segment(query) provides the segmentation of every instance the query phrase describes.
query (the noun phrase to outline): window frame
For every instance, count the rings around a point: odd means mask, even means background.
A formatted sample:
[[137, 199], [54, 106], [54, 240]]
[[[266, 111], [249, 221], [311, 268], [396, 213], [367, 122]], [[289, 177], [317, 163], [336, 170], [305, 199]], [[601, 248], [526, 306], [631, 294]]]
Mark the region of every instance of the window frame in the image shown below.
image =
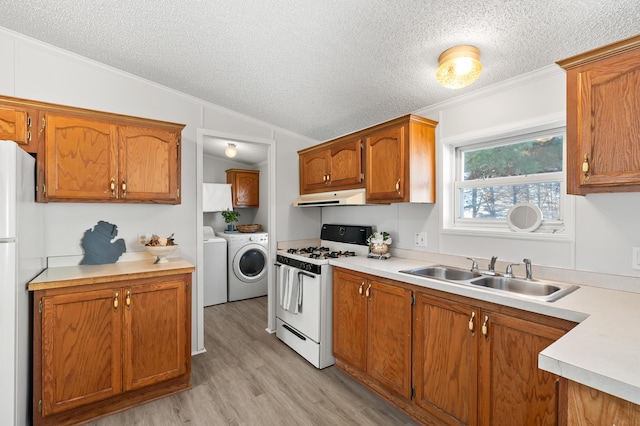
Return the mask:
[[[490, 129], [472, 134], [468, 134], [442, 140], [443, 152], [443, 201], [441, 231], [446, 234], [461, 234], [537, 240], [573, 240], [573, 221], [574, 199], [566, 194], [566, 120], [562, 117], [547, 117], [537, 121], [516, 124], [506, 127]], [[538, 183], [543, 182], [560, 182], [559, 220], [544, 220], [539, 228], [532, 232], [517, 232], [510, 229], [505, 219], [493, 219], [489, 218], [477, 219], [459, 217], [461, 212], [461, 189], [471, 187]], [[556, 172], [468, 181], [462, 180], [462, 151], [508, 145], [550, 135], [563, 135], [563, 171]]]

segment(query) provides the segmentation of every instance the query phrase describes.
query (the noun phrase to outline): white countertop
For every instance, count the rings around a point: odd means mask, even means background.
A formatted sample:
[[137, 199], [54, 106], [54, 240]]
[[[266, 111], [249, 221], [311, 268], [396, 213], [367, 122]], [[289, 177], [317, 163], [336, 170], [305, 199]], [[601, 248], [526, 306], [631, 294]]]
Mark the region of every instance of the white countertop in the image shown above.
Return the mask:
[[640, 405], [640, 307], [640, 294], [588, 286], [584, 286], [554, 302], [544, 302], [461, 284], [455, 284], [397, 272], [402, 270], [431, 265], [435, 263], [396, 257], [384, 260], [361, 257], [330, 259], [331, 265], [438, 290], [573, 321], [579, 324], [557, 341], [540, 353], [538, 358], [539, 368]]

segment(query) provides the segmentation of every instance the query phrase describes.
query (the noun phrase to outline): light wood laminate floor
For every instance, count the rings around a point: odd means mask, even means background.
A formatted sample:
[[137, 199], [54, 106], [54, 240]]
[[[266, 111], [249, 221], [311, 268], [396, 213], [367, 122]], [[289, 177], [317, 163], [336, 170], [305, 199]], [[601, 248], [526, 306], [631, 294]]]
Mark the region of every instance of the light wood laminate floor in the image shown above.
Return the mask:
[[192, 389], [103, 418], [89, 424], [97, 426], [158, 425], [400, 425], [418, 425], [412, 419], [334, 367], [318, 370], [271, 334], [265, 332], [267, 313], [267, 297], [261, 297], [208, 307], [204, 311], [206, 353], [194, 356], [192, 367]]

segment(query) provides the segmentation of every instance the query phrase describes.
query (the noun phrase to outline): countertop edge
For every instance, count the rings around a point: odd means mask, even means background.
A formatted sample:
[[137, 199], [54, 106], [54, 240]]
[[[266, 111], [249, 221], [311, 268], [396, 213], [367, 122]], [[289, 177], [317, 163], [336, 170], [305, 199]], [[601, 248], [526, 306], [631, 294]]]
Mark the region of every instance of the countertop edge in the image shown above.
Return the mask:
[[27, 284], [27, 291], [34, 291], [94, 284], [98, 282], [104, 282], [104, 278], [108, 277], [110, 281], [116, 282], [134, 279], [139, 279], [151, 276], [157, 277], [195, 272], [195, 266], [181, 258], [170, 258], [168, 263], [155, 264], [150, 260], [146, 260], [126, 262], [117, 262], [112, 264], [94, 265], [81, 265], [47, 268]]

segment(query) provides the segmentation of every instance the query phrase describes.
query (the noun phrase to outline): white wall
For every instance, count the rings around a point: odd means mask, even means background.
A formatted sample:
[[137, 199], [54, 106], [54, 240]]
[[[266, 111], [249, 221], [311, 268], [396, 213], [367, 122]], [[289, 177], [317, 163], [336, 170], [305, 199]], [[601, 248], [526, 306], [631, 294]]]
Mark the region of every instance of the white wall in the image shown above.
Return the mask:
[[[125, 240], [128, 251], [143, 251], [143, 247], [137, 244], [137, 234], [141, 232], [168, 235], [173, 233], [180, 246], [181, 256], [197, 266], [197, 224], [202, 214], [196, 207], [197, 178], [196, 173], [196, 134], [198, 128], [227, 132], [276, 140], [276, 162], [289, 165], [278, 170], [278, 182], [298, 182], [297, 150], [318, 143], [312, 140], [175, 91], [37, 41], [0, 27], [0, 56], [3, 60], [0, 70], [0, 93], [5, 95], [186, 124], [182, 134], [182, 203], [178, 205], [97, 204], [87, 203], [49, 203], [45, 205], [45, 231], [43, 236], [46, 256], [82, 255], [80, 240], [85, 230], [102, 220], [117, 224], [119, 232], [118, 237]], [[283, 185], [272, 198], [276, 201], [276, 216], [288, 219], [280, 222], [275, 237], [280, 240], [316, 237], [318, 226], [308, 226], [309, 221], [305, 214], [289, 212], [291, 203], [298, 195], [297, 185]], [[202, 327], [193, 309], [194, 352], [203, 349], [196, 346], [201, 339]], [[197, 292], [194, 292], [194, 308], [196, 304]]]
[[[575, 205], [573, 217], [575, 238], [571, 241], [535, 241], [520, 239], [479, 237], [443, 232], [443, 185], [447, 185], [443, 173], [444, 150], [441, 141], [477, 134], [495, 128], [508, 128], [518, 123], [529, 122], [550, 116], [565, 116], [565, 73], [558, 67], [551, 65], [535, 72], [461, 96], [451, 101], [420, 110], [415, 113], [438, 121], [437, 134], [437, 203], [433, 205], [418, 205], [400, 204], [387, 206], [341, 207], [322, 207], [322, 222], [371, 225], [391, 233], [394, 238], [393, 247], [409, 250], [413, 252], [426, 251], [432, 253], [477, 257], [483, 259], [496, 255], [504, 262], [519, 262], [525, 257], [531, 258], [534, 265], [561, 268], [566, 271], [585, 271], [640, 278], [640, 271], [631, 268], [632, 247], [640, 246], [640, 224], [637, 213], [640, 209], [640, 193], [596, 194], [583, 197], [569, 196], [569, 203]], [[428, 245], [425, 249], [413, 247], [413, 233], [422, 231], [428, 232]], [[632, 291], [640, 292], [640, 280], [622, 280], [622, 288]]]

